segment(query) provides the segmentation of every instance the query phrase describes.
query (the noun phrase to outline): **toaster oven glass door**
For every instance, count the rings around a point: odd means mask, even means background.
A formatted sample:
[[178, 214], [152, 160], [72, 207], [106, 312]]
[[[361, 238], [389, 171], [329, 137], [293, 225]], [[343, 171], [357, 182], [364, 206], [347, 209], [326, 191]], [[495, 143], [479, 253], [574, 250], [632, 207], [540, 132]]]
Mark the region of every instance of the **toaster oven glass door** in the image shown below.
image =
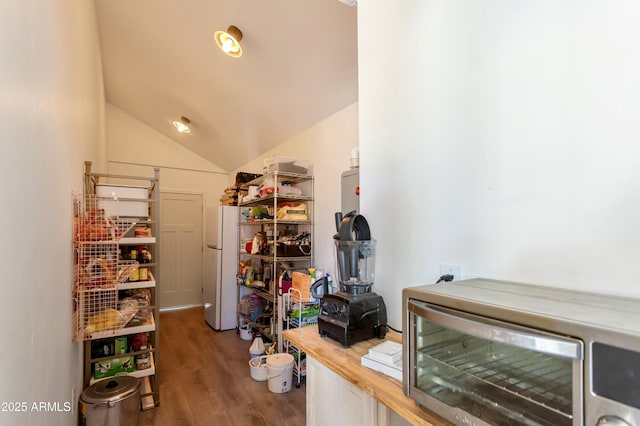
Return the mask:
[[416, 301], [409, 301], [411, 329], [410, 369], [411, 392], [422, 394], [427, 402], [432, 398], [455, 410], [489, 425], [544, 425], [553, 426], [582, 424], [582, 369], [583, 346], [581, 341], [555, 335]]

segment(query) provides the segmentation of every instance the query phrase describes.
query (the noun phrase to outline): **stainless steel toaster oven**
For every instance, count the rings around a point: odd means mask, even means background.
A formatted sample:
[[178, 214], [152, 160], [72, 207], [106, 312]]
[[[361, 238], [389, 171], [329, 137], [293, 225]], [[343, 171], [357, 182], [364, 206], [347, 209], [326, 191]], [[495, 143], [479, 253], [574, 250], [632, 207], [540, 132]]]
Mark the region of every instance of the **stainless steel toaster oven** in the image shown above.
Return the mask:
[[608, 425], [640, 425], [640, 299], [627, 298], [555, 288], [483, 279], [468, 280], [403, 289], [403, 320], [404, 392], [419, 404], [460, 425], [543, 425], [547, 426]]

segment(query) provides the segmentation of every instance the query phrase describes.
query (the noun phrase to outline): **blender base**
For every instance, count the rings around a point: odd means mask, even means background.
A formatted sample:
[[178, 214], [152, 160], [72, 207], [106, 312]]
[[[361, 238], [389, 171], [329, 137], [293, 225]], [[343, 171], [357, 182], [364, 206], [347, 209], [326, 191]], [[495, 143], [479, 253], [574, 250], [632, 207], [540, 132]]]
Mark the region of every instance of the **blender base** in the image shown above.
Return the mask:
[[381, 295], [374, 293], [367, 293], [355, 295], [342, 292], [323, 295], [321, 303], [321, 311], [318, 317], [318, 326], [319, 334], [323, 337], [328, 337], [341, 343], [345, 348], [355, 343], [375, 337], [384, 339], [387, 329], [387, 319], [386, 306]]

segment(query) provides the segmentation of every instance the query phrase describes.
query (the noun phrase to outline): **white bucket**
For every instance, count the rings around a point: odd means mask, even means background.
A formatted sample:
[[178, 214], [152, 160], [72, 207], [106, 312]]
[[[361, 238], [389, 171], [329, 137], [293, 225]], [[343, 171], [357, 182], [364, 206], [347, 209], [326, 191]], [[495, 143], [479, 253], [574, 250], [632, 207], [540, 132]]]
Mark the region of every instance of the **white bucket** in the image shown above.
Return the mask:
[[285, 393], [290, 391], [293, 378], [293, 373], [294, 359], [292, 355], [284, 353], [279, 353], [272, 355], [268, 355], [266, 363], [267, 367], [268, 389], [274, 393]]
[[266, 361], [267, 355], [262, 356], [253, 358], [249, 360], [250, 372], [251, 378], [256, 381], [266, 381], [268, 372]]
[[251, 325], [247, 324], [240, 327], [240, 336], [242, 340], [246, 340], [249, 341], [253, 339], [252, 331], [251, 330]]

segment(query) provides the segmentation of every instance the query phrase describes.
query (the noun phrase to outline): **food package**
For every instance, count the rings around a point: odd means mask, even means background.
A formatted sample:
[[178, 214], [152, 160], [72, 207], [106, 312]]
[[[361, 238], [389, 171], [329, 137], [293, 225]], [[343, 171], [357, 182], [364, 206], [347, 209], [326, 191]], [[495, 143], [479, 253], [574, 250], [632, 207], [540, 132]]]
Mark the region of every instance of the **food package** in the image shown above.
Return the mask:
[[311, 276], [307, 274], [300, 272], [294, 271], [292, 274], [292, 288], [298, 291], [292, 292], [291, 296], [294, 301], [299, 302], [306, 302], [311, 300]]
[[147, 238], [152, 236], [151, 233], [151, 228], [146, 225], [140, 225], [135, 227], [134, 232], [134, 236], [140, 238]]
[[94, 378], [97, 379], [114, 376], [119, 373], [128, 372], [126, 373], [133, 372], [135, 368], [134, 363], [134, 356], [125, 356], [127, 357], [115, 358], [103, 361], [99, 361], [94, 364]]
[[95, 358], [111, 356], [118, 354], [122, 354], [126, 353], [128, 349], [127, 342], [127, 336], [121, 336], [116, 338], [103, 339], [95, 340], [91, 341], [91, 357]]
[[74, 232], [76, 232], [78, 242], [79, 241], [105, 241], [116, 240], [122, 236], [120, 231], [108, 214], [102, 209], [94, 209], [88, 209], [86, 213], [78, 218], [77, 222], [74, 226]]
[[281, 203], [275, 217], [279, 220], [304, 221], [308, 220], [307, 207], [305, 203], [293, 202], [288, 202], [284, 203]]
[[261, 185], [258, 189], [258, 193], [260, 197], [265, 197], [276, 193], [280, 195], [298, 196], [302, 195], [302, 190], [288, 182], [280, 182], [276, 184], [273, 178], [265, 178]]
[[108, 308], [90, 317], [88, 323], [87, 327], [85, 329], [85, 333], [90, 334], [94, 332], [116, 329], [118, 322], [120, 318], [120, 314], [118, 310], [110, 308]]
[[151, 367], [151, 357], [150, 353], [146, 353], [144, 354], [136, 355], [135, 358], [135, 369], [138, 370], [142, 370], [147, 369]]
[[90, 258], [83, 258], [79, 260], [80, 267], [79, 274], [79, 283], [85, 288], [105, 288], [112, 287], [114, 284], [115, 261], [104, 259], [100, 257], [92, 257]]

